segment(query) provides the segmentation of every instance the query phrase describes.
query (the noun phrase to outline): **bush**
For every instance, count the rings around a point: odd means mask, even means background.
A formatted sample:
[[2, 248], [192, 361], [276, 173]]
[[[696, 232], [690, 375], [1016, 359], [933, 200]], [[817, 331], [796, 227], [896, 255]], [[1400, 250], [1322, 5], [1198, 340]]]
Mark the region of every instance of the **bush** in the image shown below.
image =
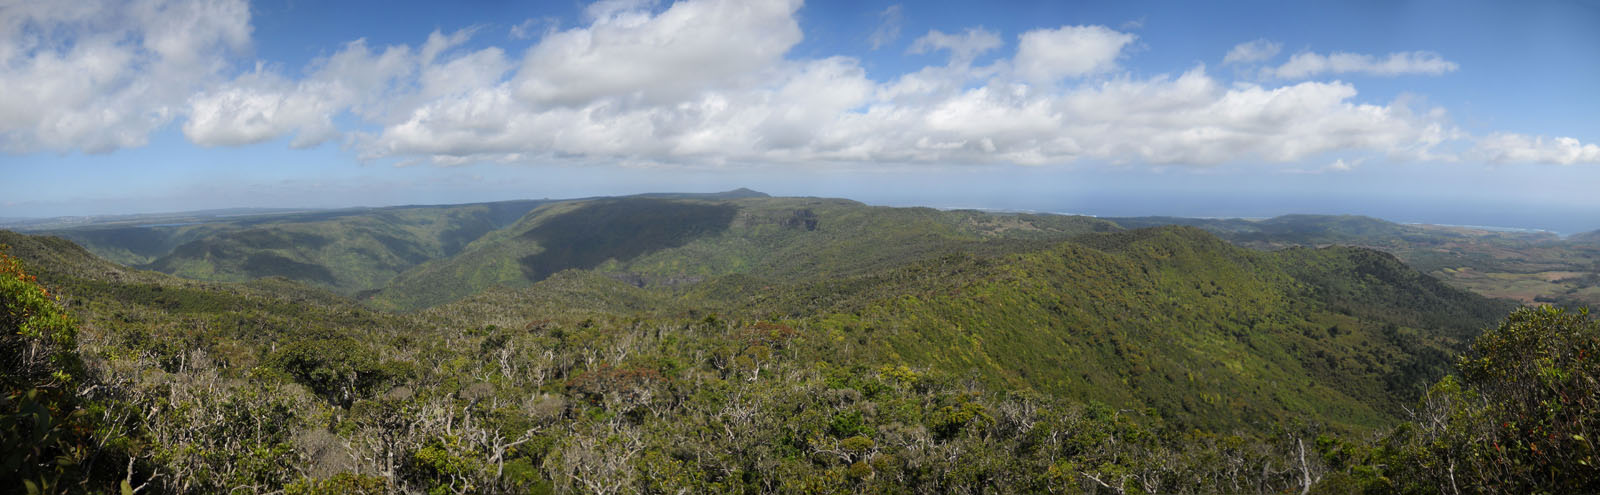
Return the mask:
[[1428, 491], [1482, 493], [1600, 493], [1600, 471], [1595, 454], [1595, 435], [1600, 432], [1600, 363], [1600, 327], [1585, 310], [1575, 312], [1553, 308], [1524, 308], [1511, 313], [1501, 325], [1482, 334], [1460, 360], [1461, 378], [1447, 377], [1433, 387], [1417, 409], [1417, 418], [1395, 430], [1369, 463], [1392, 468], [1385, 479], [1407, 484], [1396, 491]]
[[95, 427], [77, 396], [78, 387], [84, 380], [84, 367], [76, 351], [76, 324], [58, 305], [49, 291], [37, 284], [37, 278], [24, 271], [17, 259], [0, 251], [0, 492], [57, 492], [89, 488], [110, 489], [116, 482], [103, 476], [91, 479], [87, 466], [92, 466], [97, 456], [117, 459], [99, 459], [108, 464], [127, 458], [114, 451], [100, 447], [93, 437]]

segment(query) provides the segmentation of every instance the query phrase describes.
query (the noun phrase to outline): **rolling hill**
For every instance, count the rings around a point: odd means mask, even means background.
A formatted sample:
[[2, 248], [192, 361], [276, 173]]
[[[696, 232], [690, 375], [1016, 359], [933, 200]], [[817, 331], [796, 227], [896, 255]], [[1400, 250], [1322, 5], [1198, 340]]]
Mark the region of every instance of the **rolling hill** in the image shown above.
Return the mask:
[[[0, 239], [81, 324], [78, 348], [90, 372], [82, 396], [95, 411], [142, 411], [84, 418], [127, 439], [95, 452], [132, 459], [107, 461], [173, 491], [203, 492], [243, 485], [333, 490], [364, 486], [427, 490], [470, 479], [499, 491], [573, 489], [590, 476], [672, 491], [809, 485], [825, 491], [999, 487], [1032, 492], [1065, 483], [1092, 488], [1091, 475], [1159, 476], [1166, 490], [1236, 491], [1241, 479], [1265, 493], [1299, 487], [1293, 477], [1225, 472], [1215, 458], [1235, 459], [1253, 474], [1295, 451], [1280, 435], [1370, 434], [1402, 421], [1404, 407], [1450, 367], [1451, 356], [1513, 306], [1451, 288], [1379, 251], [1352, 246], [1246, 249], [1196, 227], [1127, 229], [1093, 218], [871, 207], [842, 199], [642, 197], [549, 202], [443, 256], [409, 268], [364, 305], [334, 292], [275, 275], [239, 282], [198, 281], [108, 263], [65, 239], [0, 232]], [[244, 252], [300, 252], [315, 246], [294, 223], [261, 223], [220, 237], [240, 246], [206, 253], [225, 265]], [[370, 308], [385, 303], [422, 309], [399, 314]]]
[[[365, 300], [370, 307], [410, 310], [434, 308], [420, 315], [443, 327], [526, 327], [545, 320], [706, 317], [790, 320], [854, 344], [831, 350], [846, 362], [920, 367], [955, 374], [972, 373], [996, 388], [1023, 389], [1148, 412], [1167, 421], [1195, 427], [1228, 428], [1269, 424], [1297, 415], [1332, 418], [1345, 427], [1374, 427], [1396, 420], [1401, 406], [1448, 367], [1448, 355], [1512, 307], [1447, 287], [1379, 251], [1348, 247], [1248, 250], [1195, 227], [1164, 227], [1124, 230], [1109, 221], [1080, 217], [874, 207], [840, 199], [778, 198], [735, 192], [716, 197], [657, 195], [550, 202], [534, 206], [514, 222], [507, 221], [519, 207], [497, 210], [506, 227], [491, 231], [494, 210], [484, 205], [406, 209], [239, 222], [230, 231], [183, 244], [150, 266], [188, 275], [180, 261], [229, 268], [211, 277], [273, 281], [275, 277], [337, 288], [351, 284], [329, 271], [399, 273]], [[1261, 222], [1205, 221], [1239, 235], [1291, 237], [1318, 241], [1386, 236], [1405, 227], [1358, 217], [1292, 217]], [[435, 237], [434, 252], [392, 240], [381, 253], [399, 258], [388, 266], [332, 262], [334, 253], [360, 251], [364, 262], [387, 259], [361, 243], [391, 237], [378, 227], [412, 226]], [[317, 253], [323, 263], [297, 262]]]
[[427, 260], [451, 256], [480, 236], [509, 224], [539, 204], [538, 200], [476, 204], [341, 210], [256, 215], [177, 225], [88, 227], [45, 232], [74, 240], [107, 259], [198, 280], [241, 281], [280, 276], [330, 289], [348, 296], [378, 288], [403, 271]]
[[1258, 427], [1298, 415], [1322, 418], [1345, 427], [1369, 428], [1394, 422], [1424, 384], [1443, 374], [1460, 345], [1514, 306], [1448, 287], [1405, 266], [1391, 255], [1367, 249], [1340, 247], [1262, 252], [1236, 247], [1198, 229], [1166, 227], [1079, 235], [1067, 241], [952, 244], [938, 254], [816, 277], [764, 276], [760, 270], [716, 275], [686, 286], [632, 285], [600, 271], [567, 271], [522, 289], [497, 288], [422, 313], [445, 322], [487, 321], [506, 328], [534, 327], [554, 314], [573, 314], [575, 318], [707, 316], [798, 321], [834, 340], [826, 353], [875, 366], [904, 365], [978, 377], [997, 389], [1026, 389], [1141, 411], [1193, 428]]
[[[1177, 424], [1208, 428], [1256, 427], [1299, 415], [1327, 418], [1345, 427], [1371, 428], [1394, 421], [1419, 388], [1449, 367], [1447, 356], [1512, 306], [1449, 288], [1378, 251], [1351, 247], [1293, 248], [1267, 252], [1241, 248], [1197, 228], [1169, 227], [1123, 230], [1109, 222], [1082, 217], [874, 207], [837, 199], [748, 197], [713, 199], [636, 196], [556, 202], [540, 205], [506, 228], [486, 233], [451, 256], [425, 261], [400, 275], [366, 302], [371, 306], [404, 309], [434, 308], [418, 315], [436, 326], [524, 328], [545, 320], [721, 318], [787, 320], [847, 343], [830, 351], [846, 363], [911, 366], [954, 374], [973, 374], [997, 389], [1024, 389], [1142, 411]], [[297, 224], [269, 223], [273, 230], [243, 230], [186, 246], [216, 246], [226, 239], [262, 252], [319, 245], [296, 237]], [[221, 263], [249, 261], [220, 248], [204, 254]], [[276, 272], [277, 276], [316, 284], [306, 273]], [[374, 215], [331, 218], [357, 226]]]
[[1256, 249], [1272, 250], [1295, 246], [1349, 245], [1367, 247], [1392, 253], [1408, 264], [1453, 286], [1494, 298], [1512, 299], [1527, 304], [1552, 304], [1571, 307], [1600, 305], [1600, 248], [1588, 234], [1577, 234], [1564, 239], [1550, 233], [1451, 226], [1398, 224], [1366, 217], [1317, 215], [1290, 215], [1263, 220], [1150, 217], [1108, 219], [1129, 228], [1165, 225], [1186, 225], [1202, 228], [1239, 245]]
[[720, 275], [745, 274], [777, 280], [838, 276], [923, 259], [959, 246], [994, 239], [1022, 241], [1058, 240], [1082, 233], [1115, 229], [1114, 224], [1089, 218], [1048, 215], [996, 215], [973, 211], [942, 211], [933, 209], [872, 207], [849, 200], [810, 198], [669, 199], [650, 197], [630, 197], [553, 203], [536, 209], [512, 226], [484, 236], [456, 256], [427, 262], [401, 275], [370, 300], [375, 306], [392, 309], [415, 309], [453, 301], [495, 286], [524, 287], [566, 269], [590, 269], [640, 286], [681, 285]]

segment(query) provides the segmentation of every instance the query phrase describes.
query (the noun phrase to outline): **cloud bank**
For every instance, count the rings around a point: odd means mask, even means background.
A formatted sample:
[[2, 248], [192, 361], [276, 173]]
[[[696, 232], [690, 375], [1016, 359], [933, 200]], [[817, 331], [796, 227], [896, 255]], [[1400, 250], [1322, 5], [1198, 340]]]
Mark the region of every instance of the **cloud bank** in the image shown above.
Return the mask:
[[[954, 34], [932, 31], [911, 43], [909, 53], [942, 53], [945, 62], [883, 80], [873, 79], [856, 57], [790, 58], [790, 51], [803, 40], [797, 0], [684, 0], [661, 8], [646, 2], [604, 1], [586, 8], [583, 26], [537, 32], [526, 22], [509, 35], [537, 40], [523, 53], [511, 54], [498, 47], [466, 49], [477, 31], [435, 32], [419, 45], [373, 46], [359, 39], [295, 71], [255, 62], [242, 72], [229, 67], [250, 45], [249, 7], [239, 1], [148, 0], [131, 3], [29, 5], [0, 21], [8, 34], [0, 43], [0, 86], [19, 89], [0, 94], [0, 138], [7, 151], [104, 151], [141, 145], [159, 127], [180, 120], [183, 135], [200, 146], [240, 146], [292, 136], [292, 147], [339, 141], [367, 159], [452, 165], [482, 161], [537, 163], [558, 160], [615, 163], [995, 163], [1052, 164], [1088, 160], [1116, 163], [1213, 164], [1241, 161], [1302, 162], [1336, 151], [1411, 160], [1456, 159], [1450, 144], [1468, 140], [1472, 155], [1494, 161], [1569, 163], [1600, 161], [1595, 145], [1514, 135], [1468, 136], [1450, 123], [1442, 109], [1359, 102], [1353, 84], [1307, 79], [1349, 73], [1384, 75], [1449, 73], [1458, 66], [1429, 51], [1382, 56], [1297, 53], [1281, 66], [1261, 69], [1275, 84], [1221, 81], [1199, 64], [1172, 74], [1135, 76], [1121, 68], [1140, 38], [1105, 26], [1064, 26], [1018, 33], [1010, 53], [1001, 34], [976, 27]], [[1275, 58], [1282, 45], [1258, 39], [1233, 47], [1223, 64], [1256, 64]], [[897, 36], [884, 31], [867, 41], [879, 48]], [[899, 9], [881, 12], [886, 26], [898, 22]]]
[[245, 52], [250, 46], [249, 6], [243, 0], [136, 0], [90, 0], [71, 2], [8, 2], [0, 8], [0, 86], [0, 149], [13, 153], [46, 150], [78, 150], [95, 153], [145, 145], [150, 134], [185, 112], [185, 100], [195, 91], [223, 79], [228, 55]]
[[1496, 163], [1539, 163], [1565, 165], [1582, 164], [1600, 164], [1600, 146], [1592, 143], [1585, 144], [1574, 138], [1568, 137], [1547, 138], [1508, 133], [1496, 133], [1479, 140], [1473, 151], [1480, 160]]

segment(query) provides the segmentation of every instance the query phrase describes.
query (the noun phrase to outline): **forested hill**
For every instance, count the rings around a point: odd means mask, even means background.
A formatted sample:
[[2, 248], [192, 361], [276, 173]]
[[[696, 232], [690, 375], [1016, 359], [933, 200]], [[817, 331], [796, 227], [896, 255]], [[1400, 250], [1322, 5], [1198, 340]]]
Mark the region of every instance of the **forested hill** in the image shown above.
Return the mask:
[[1366, 217], [1318, 215], [1288, 215], [1264, 220], [1151, 217], [1107, 219], [1127, 228], [1167, 225], [1186, 225], [1201, 228], [1239, 245], [1256, 249], [1273, 250], [1301, 246], [1352, 245], [1377, 249], [1393, 254], [1414, 268], [1453, 287], [1468, 290], [1487, 297], [1511, 299], [1526, 304], [1551, 304], [1574, 309], [1589, 306], [1600, 306], [1600, 278], [1595, 267], [1600, 266], [1600, 244], [1593, 233], [1582, 233], [1563, 238], [1552, 232], [1458, 226], [1402, 224]]
[[[959, 490], [1043, 491], [1064, 484], [1092, 491], [1109, 481], [1163, 491], [1284, 491], [1302, 483], [1278, 460], [1315, 435], [1347, 431], [1357, 439], [1395, 424], [1470, 337], [1505, 314], [1510, 306], [1442, 286], [1382, 253], [1353, 247], [1248, 251], [1195, 228], [1169, 227], [1124, 231], [1094, 219], [868, 207], [847, 201], [798, 198], [692, 199], [630, 198], [549, 204], [466, 247], [452, 261], [521, 241], [538, 248], [489, 260], [512, 260], [524, 283], [487, 289], [419, 313], [374, 311], [334, 293], [275, 277], [242, 284], [194, 281], [110, 264], [63, 239], [0, 233], [0, 240], [81, 323], [76, 348], [87, 366], [78, 398], [102, 415], [63, 417], [92, 446], [40, 470], [75, 470], [83, 479], [146, 480], [167, 491], [204, 492], [249, 485], [308, 491], [426, 490], [468, 483], [485, 491], [719, 490], [775, 491], [808, 486], [824, 491]], [[551, 239], [583, 241], [588, 249], [548, 248]], [[530, 277], [528, 257], [554, 262]], [[628, 245], [634, 231], [650, 250]]]
[[1354, 215], [1323, 215], [1293, 214], [1258, 220], [1168, 217], [1121, 217], [1105, 218], [1125, 228], [1139, 228], [1169, 225], [1181, 225], [1201, 228], [1236, 243], [1257, 247], [1310, 246], [1335, 244], [1390, 248], [1407, 247], [1439, 247], [1466, 241], [1479, 240], [1509, 242], [1553, 242], [1561, 240], [1552, 233], [1494, 230], [1430, 225], [1402, 224], [1370, 217]]
[[68, 238], [113, 261], [201, 280], [241, 282], [264, 277], [285, 277], [350, 295], [384, 286], [392, 277], [424, 261], [453, 255], [473, 240], [513, 222], [542, 202], [532, 200], [445, 206], [413, 206], [256, 215], [171, 224], [92, 226], [46, 232]]
[[758, 272], [730, 273], [679, 287], [638, 287], [596, 271], [569, 271], [519, 290], [495, 289], [425, 313], [445, 321], [486, 322], [513, 329], [539, 324], [555, 314], [622, 317], [633, 315], [710, 315], [802, 321], [840, 343], [829, 352], [876, 365], [906, 365], [974, 376], [998, 388], [1034, 390], [1153, 413], [1175, 423], [1206, 428], [1259, 427], [1297, 414], [1351, 427], [1371, 427], [1395, 421], [1424, 385], [1448, 370], [1450, 355], [1479, 330], [1503, 316], [1513, 305], [1445, 287], [1383, 253], [1359, 248], [1298, 249], [1264, 253], [1236, 247], [1197, 229], [1172, 227], [1079, 236], [1068, 242], [993, 242], [948, 245], [948, 251], [905, 263], [809, 277], [761, 277]]
[[1462, 341], [1501, 317], [1511, 306], [1440, 286], [1386, 255], [1365, 250], [1333, 249], [1259, 253], [1236, 248], [1196, 229], [1159, 229], [1105, 235], [987, 262], [972, 260], [974, 273], [925, 278], [904, 296], [880, 299], [864, 310], [843, 318], [865, 345], [889, 357], [953, 370], [974, 369], [1012, 386], [1029, 386], [1051, 393], [1133, 407], [1149, 407], [1168, 420], [1182, 425], [1212, 428], [1270, 424], [1291, 416], [1320, 417], [1331, 423], [1376, 426], [1398, 419], [1420, 389], [1448, 369], [1449, 357]]
[[[851, 344], [832, 351], [869, 366], [904, 365], [977, 377], [996, 388], [1030, 390], [1141, 411], [1170, 423], [1205, 428], [1255, 428], [1298, 416], [1322, 418], [1341, 427], [1368, 428], [1394, 422], [1422, 387], [1447, 371], [1450, 354], [1512, 307], [1441, 285], [1382, 252], [1344, 247], [1263, 252], [1242, 249], [1196, 227], [1122, 230], [1114, 223], [1085, 217], [874, 207], [839, 199], [777, 198], [737, 191], [715, 196], [650, 195], [553, 202], [535, 205], [513, 223], [509, 209], [498, 214], [505, 227], [453, 245], [453, 255], [423, 256], [364, 301], [372, 307], [406, 310], [436, 307], [427, 314], [452, 327], [526, 328], [540, 321], [702, 317], [795, 321]], [[316, 247], [295, 235], [331, 236], [325, 229], [352, 228], [379, 220], [397, 226], [395, 211], [297, 222], [262, 222], [271, 228], [240, 230], [191, 242], [181, 248], [235, 244], [250, 255], [216, 248], [204, 255], [210, 266], [249, 265], [251, 258]], [[429, 212], [433, 233], [454, 219], [493, 211], [481, 205]], [[1341, 230], [1374, 230], [1372, 219], [1351, 218]], [[281, 275], [313, 285], [326, 281], [293, 271]]]
[[370, 300], [378, 308], [415, 309], [452, 301], [496, 286], [523, 287], [567, 269], [593, 270], [639, 286], [686, 285], [719, 275], [742, 274], [777, 282], [851, 274], [920, 260], [962, 245], [991, 240], [1060, 240], [1084, 233], [1118, 229], [1114, 224], [1085, 217], [1046, 215], [996, 215], [973, 211], [874, 207], [841, 199], [742, 197], [719, 201], [633, 197], [560, 202], [539, 207], [511, 226], [484, 236], [457, 256], [428, 262], [401, 275]]

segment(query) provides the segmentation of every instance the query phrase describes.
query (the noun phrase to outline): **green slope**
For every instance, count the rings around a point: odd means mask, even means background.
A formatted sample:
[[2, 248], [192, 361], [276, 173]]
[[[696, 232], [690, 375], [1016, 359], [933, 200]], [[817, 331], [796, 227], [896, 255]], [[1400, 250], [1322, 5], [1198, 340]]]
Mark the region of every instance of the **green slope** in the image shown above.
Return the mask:
[[[693, 492], [803, 486], [827, 492], [1047, 491], [1053, 487], [1097, 489], [1088, 477], [1119, 473], [1160, 481], [1118, 486], [1164, 492], [1299, 491], [1297, 473], [1283, 466], [1304, 439], [1312, 461], [1348, 470], [1337, 431], [1357, 432], [1359, 439], [1401, 418], [1398, 409], [1447, 366], [1446, 353], [1497, 316], [1501, 304], [1450, 289], [1378, 252], [1357, 248], [1246, 250], [1192, 227], [1081, 234], [1065, 242], [1015, 237], [1045, 225], [966, 212], [865, 209], [845, 203], [796, 217], [791, 203], [781, 203], [798, 222], [784, 222], [788, 234], [823, 232], [830, 218], [864, 215], [860, 229], [913, 225], [949, 227], [938, 247], [884, 247], [915, 254], [901, 261], [758, 258], [759, 264], [689, 283], [635, 283], [622, 268], [676, 251], [726, 256], [704, 245], [744, 227], [737, 212], [725, 231], [663, 228], [666, 247], [592, 269], [567, 269], [522, 288], [495, 288], [409, 316], [373, 311], [328, 291], [273, 277], [242, 284], [195, 281], [111, 264], [62, 239], [0, 233], [0, 239], [83, 324], [79, 343], [94, 386], [78, 392], [93, 403], [94, 434], [133, 454], [132, 478], [164, 491], [221, 492], [239, 486], [351, 489], [336, 483], [357, 483], [395, 491], [443, 490], [465, 478], [497, 491], [582, 490], [572, 476], [629, 476], [629, 489]], [[565, 222], [596, 248], [629, 254], [601, 229], [581, 235], [583, 223], [536, 215], [528, 230], [495, 232], [484, 244]], [[588, 219], [615, 206], [585, 201], [553, 208]], [[659, 213], [728, 205], [695, 200], [682, 204], [636, 203]], [[595, 472], [596, 460], [625, 459], [619, 470]], [[374, 460], [392, 457], [404, 468], [393, 475]], [[891, 239], [923, 229], [902, 227], [878, 233]], [[852, 246], [837, 238], [810, 247]]]
[[900, 263], [835, 271], [824, 277], [794, 277], [780, 270], [727, 273], [685, 286], [632, 286], [598, 271], [570, 271], [520, 290], [494, 289], [425, 313], [442, 321], [466, 321], [487, 316], [497, 325], [519, 329], [558, 314], [601, 316], [762, 318], [805, 321], [812, 331], [827, 333], [840, 361], [911, 367], [976, 377], [998, 389], [1025, 389], [1151, 413], [1175, 424], [1208, 429], [1257, 428], [1295, 417], [1315, 417], [1345, 428], [1371, 428], [1395, 422], [1424, 384], [1444, 374], [1459, 345], [1513, 306], [1450, 288], [1375, 250], [1341, 247], [1263, 252], [1240, 248], [1198, 229], [1169, 227], [1080, 236], [1071, 241], [1044, 243], [1002, 240], [949, 244], [949, 250]]
[[219, 233], [237, 229], [227, 223], [194, 223], [182, 225], [130, 226], [98, 226], [41, 232], [45, 234], [54, 235], [69, 239], [106, 259], [123, 265], [136, 266], [148, 264], [169, 253], [178, 246]]
[[403, 274], [370, 301], [374, 306], [395, 309], [416, 309], [456, 300], [495, 286], [526, 287], [564, 269], [592, 269], [638, 286], [678, 286], [728, 274], [747, 274], [764, 279], [782, 281], [845, 275], [915, 261], [964, 245], [991, 239], [1037, 240], [1062, 239], [1082, 233], [1115, 229], [1113, 224], [1088, 218], [1047, 215], [998, 215], [972, 211], [942, 211], [924, 208], [884, 208], [839, 199], [750, 197], [719, 201], [632, 197], [564, 202], [542, 206], [511, 227], [486, 235], [453, 258], [431, 261]]
[[881, 283], [859, 285], [864, 292], [844, 299], [872, 298], [865, 307], [820, 315], [841, 338], [856, 341], [869, 356], [958, 372], [970, 370], [992, 382], [1153, 412], [1181, 424], [1213, 428], [1272, 423], [1290, 416], [1310, 415], [1348, 426], [1376, 426], [1395, 421], [1423, 384], [1447, 370], [1449, 353], [1478, 328], [1491, 324], [1511, 306], [1441, 286], [1380, 252], [1343, 248], [1262, 253], [1234, 247], [1197, 229], [1165, 228], [1095, 236], [1040, 251], [990, 258], [956, 257], [878, 277]]
[[[745, 197], [709, 200], [668, 197], [630, 197], [558, 202], [541, 205], [510, 226], [480, 236], [454, 256], [426, 261], [395, 278], [368, 303], [381, 308], [413, 309], [438, 306], [422, 315], [442, 326], [524, 328], [544, 320], [720, 318], [795, 320], [834, 337], [841, 362], [904, 365], [974, 376], [1000, 389], [1027, 389], [1152, 413], [1175, 423], [1213, 429], [1268, 424], [1301, 414], [1354, 428], [1392, 423], [1420, 385], [1442, 373], [1454, 348], [1510, 307], [1452, 289], [1380, 252], [1357, 248], [1295, 248], [1269, 252], [1242, 249], [1194, 227], [1118, 231], [1112, 223], [1080, 217], [874, 207], [838, 199]], [[246, 229], [192, 246], [220, 246], [213, 259], [238, 260], [247, 272], [251, 260], [226, 249], [263, 255], [323, 247], [296, 224], [270, 224], [273, 229]], [[316, 265], [281, 255], [275, 274], [317, 281]], [[324, 219], [318, 226], [346, 228], [372, 239], [368, 216]], [[1334, 232], [1368, 232], [1377, 229], [1369, 218], [1336, 219]], [[1310, 236], [1331, 235], [1328, 228], [1307, 228], [1303, 217], [1271, 223]]]
[[349, 295], [378, 288], [403, 271], [430, 259], [452, 256], [482, 235], [512, 223], [539, 203], [535, 200], [463, 205], [401, 207], [250, 216], [228, 221], [166, 226], [123, 226], [64, 230], [53, 233], [81, 243], [108, 259], [199, 280], [242, 281], [278, 276], [316, 285]]
[[65, 306], [85, 319], [86, 330], [102, 345], [113, 343], [122, 352], [154, 352], [162, 359], [181, 359], [186, 349], [199, 348], [214, 352], [236, 352], [233, 365], [248, 369], [259, 356], [245, 348], [255, 345], [269, 345], [282, 339], [323, 338], [360, 338], [410, 327], [400, 318], [365, 308], [333, 292], [281, 278], [265, 278], [240, 284], [191, 280], [157, 272], [131, 268], [109, 262], [64, 238], [26, 235], [0, 230], [0, 245], [9, 246], [8, 253], [20, 259], [41, 284], [66, 295]]
[[1187, 225], [1205, 229], [1239, 245], [1255, 249], [1272, 250], [1306, 246], [1351, 245], [1373, 248], [1395, 255], [1410, 266], [1456, 288], [1468, 290], [1487, 297], [1510, 299], [1526, 304], [1574, 307], [1600, 305], [1600, 277], [1595, 274], [1600, 262], [1600, 247], [1592, 234], [1576, 234], [1564, 239], [1551, 232], [1507, 230], [1456, 226], [1400, 224], [1359, 216], [1290, 215], [1262, 220], [1153, 217], [1110, 219], [1125, 227], [1143, 227], [1161, 225]]
[[1429, 232], [1419, 227], [1404, 225], [1369, 217], [1353, 215], [1316, 215], [1294, 214], [1259, 220], [1233, 219], [1211, 219], [1168, 217], [1137, 217], [1108, 219], [1126, 228], [1138, 228], [1168, 225], [1181, 225], [1201, 228], [1238, 243], [1293, 245], [1349, 244], [1382, 245], [1403, 241], [1414, 242], [1440, 241], [1461, 236], [1443, 232]]

